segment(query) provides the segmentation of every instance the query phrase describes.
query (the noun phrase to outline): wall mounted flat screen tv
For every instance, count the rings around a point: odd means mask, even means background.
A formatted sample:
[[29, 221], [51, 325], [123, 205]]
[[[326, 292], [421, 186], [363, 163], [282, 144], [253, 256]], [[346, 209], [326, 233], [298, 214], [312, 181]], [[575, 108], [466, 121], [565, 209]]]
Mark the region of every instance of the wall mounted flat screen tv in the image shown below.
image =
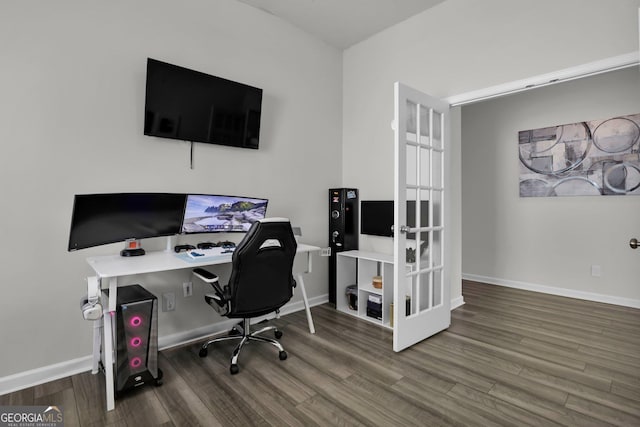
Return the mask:
[[255, 149], [259, 148], [262, 97], [262, 89], [148, 58], [147, 66], [144, 131], [145, 135], [195, 142], [207, 143]]
[[[389, 200], [363, 201], [361, 203], [361, 234], [374, 235], [378, 236], [393, 237], [394, 211], [394, 200]], [[407, 218], [406, 225], [412, 227], [416, 227], [416, 201], [407, 201]], [[420, 206], [421, 208], [421, 226], [424, 227], [428, 225], [428, 201], [422, 201]], [[411, 233], [406, 235], [409, 240], [415, 238], [415, 234]]]
[[185, 194], [157, 193], [114, 193], [110, 194], [93, 194], [75, 195], [70, 230], [68, 249], [70, 251], [124, 241], [128, 239], [140, 239], [174, 235], [180, 233], [185, 203]]
[[265, 217], [268, 201], [267, 199], [230, 196], [198, 194], [189, 194], [187, 196], [183, 222], [180, 231], [185, 234], [196, 233], [229, 232], [247, 232], [254, 222]]

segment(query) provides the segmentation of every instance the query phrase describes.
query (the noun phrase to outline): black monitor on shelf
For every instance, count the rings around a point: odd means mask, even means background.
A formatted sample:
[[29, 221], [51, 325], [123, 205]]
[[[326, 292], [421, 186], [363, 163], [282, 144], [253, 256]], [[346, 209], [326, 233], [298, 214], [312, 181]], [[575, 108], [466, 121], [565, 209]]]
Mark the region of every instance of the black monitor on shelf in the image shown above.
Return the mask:
[[391, 200], [382, 200], [366, 201], [362, 200], [360, 208], [361, 218], [361, 234], [391, 237], [393, 236], [394, 212], [394, 202]]
[[[360, 207], [361, 217], [361, 234], [389, 237], [393, 237], [394, 213], [394, 200], [381, 200], [367, 201], [363, 200]], [[406, 225], [412, 227], [416, 227], [416, 201], [410, 200], [407, 203], [407, 216]], [[420, 215], [421, 220], [420, 223], [422, 227], [428, 226], [428, 201], [422, 201], [420, 207], [421, 208]], [[409, 239], [415, 238], [415, 234], [411, 233], [406, 236]]]
[[71, 223], [68, 250], [72, 251], [107, 244], [121, 242], [131, 239], [140, 239], [175, 235], [180, 233], [185, 203], [185, 194], [161, 193], [109, 193], [107, 194], [91, 194], [75, 195]]
[[202, 194], [189, 194], [186, 198], [186, 203], [180, 232], [185, 234], [198, 233], [227, 232], [247, 232], [255, 221], [265, 218], [268, 201], [267, 199], [233, 196]]

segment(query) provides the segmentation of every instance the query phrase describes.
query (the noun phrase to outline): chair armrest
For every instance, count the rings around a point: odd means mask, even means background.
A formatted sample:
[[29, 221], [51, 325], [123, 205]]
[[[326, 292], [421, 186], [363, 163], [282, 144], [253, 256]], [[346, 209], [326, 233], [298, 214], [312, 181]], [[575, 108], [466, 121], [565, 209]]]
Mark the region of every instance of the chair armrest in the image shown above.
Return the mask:
[[209, 284], [213, 287], [214, 293], [206, 293], [204, 296], [206, 302], [222, 315], [226, 314], [228, 310], [227, 304], [231, 296], [220, 287], [217, 275], [209, 271], [202, 268], [197, 268], [193, 270], [194, 276]]
[[209, 271], [202, 268], [197, 268], [192, 271], [193, 274], [203, 281], [209, 283], [218, 282], [218, 276], [215, 274]]
[[[220, 286], [218, 281], [218, 277], [217, 275], [206, 270], [201, 268], [197, 268], [193, 270], [193, 274], [197, 277], [205, 282], [210, 284], [214, 288], [216, 295], [216, 299], [226, 302], [229, 297]], [[209, 295], [213, 297], [210, 293]]]

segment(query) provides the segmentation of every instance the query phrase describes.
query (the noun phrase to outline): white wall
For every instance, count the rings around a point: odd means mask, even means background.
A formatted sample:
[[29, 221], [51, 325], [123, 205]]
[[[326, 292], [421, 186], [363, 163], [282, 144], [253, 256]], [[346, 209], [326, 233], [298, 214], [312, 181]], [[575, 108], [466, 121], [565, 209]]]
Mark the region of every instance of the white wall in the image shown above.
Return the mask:
[[[169, 0], [105, 1], [59, 0], [54, 2], [40, 1], [1, 2], [0, 11], [0, 42], [2, 57], [0, 72], [0, 181], [2, 185], [0, 267], [0, 377], [87, 356], [91, 351], [91, 323], [82, 320], [78, 302], [87, 289], [83, 278], [92, 273], [85, 261], [86, 256], [118, 253], [120, 244], [68, 253], [66, 249], [74, 194], [101, 192], [194, 192], [244, 195], [270, 198], [268, 215], [288, 217], [303, 229], [305, 243], [326, 245], [326, 190], [341, 184], [341, 52], [270, 15], [232, 0]], [[144, 88], [147, 56], [263, 88], [264, 92], [260, 150], [250, 150], [201, 144], [195, 146], [195, 169], [189, 169], [189, 143], [143, 136]], [[190, 279], [189, 270], [165, 275], [126, 278], [123, 283], [141, 283], [157, 294], [170, 290], [177, 292], [177, 311], [160, 315], [160, 334], [174, 334], [209, 324], [217, 315], [203, 302], [197, 285], [194, 298], [182, 299], [181, 283]], [[313, 274], [306, 281], [310, 298], [327, 296], [327, 259], [315, 257]], [[164, 239], [143, 240], [145, 249], [163, 249]], [[229, 236], [207, 236], [215, 240]]]
[[[393, 142], [390, 124], [393, 117], [393, 82], [398, 81], [441, 98], [571, 67], [638, 50], [638, 11], [640, 0], [535, 0], [525, 1], [499, 0], [448, 0], [347, 50], [344, 55], [343, 90], [343, 185], [359, 188], [361, 199], [388, 199], [393, 197]], [[451, 295], [454, 299], [461, 294], [461, 186], [460, 139], [455, 137], [450, 151], [453, 157], [451, 190], [453, 201], [450, 223], [453, 228], [451, 261], [453, 269]], [[386, 244], [379, 239], [363, 237], [361, 241], [361, 249], [378, 249]]]
[[[640, 307], [640, 252], [631, 250], [628, 243], [631, 237], [640, 236], [640, 196], [610, 196], [535, 198], [519, 198], [517, 131], [640, 113], [640, 71], [636, 67], [597, 76], [556, 85], [468, 106], [462, 108], [462, 127], [463, 271], [465, 276], [493, 283], [510, 285]], [[601, 265], [602, 277], [591, 277], [591, 265]]]

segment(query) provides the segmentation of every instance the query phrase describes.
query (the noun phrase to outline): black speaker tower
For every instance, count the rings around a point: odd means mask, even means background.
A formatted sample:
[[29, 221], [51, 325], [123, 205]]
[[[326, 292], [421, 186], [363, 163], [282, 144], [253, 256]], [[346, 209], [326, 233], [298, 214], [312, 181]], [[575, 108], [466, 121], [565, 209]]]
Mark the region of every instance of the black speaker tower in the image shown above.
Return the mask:
[[158, 306], [158, 301], [156, 297], [141, 286], [136, 284], [118, 288], [116, 317], [117, 327], [115, 365], [115, 397], [119, 397], [124, 392], [148, 383], [158, 385], [162, 384], [162, 372], [158, 367], [158, 328], [157, 324]]
[[359, 217], [358, 213], [359, 203], [358, 190], [353, 188], [337, 188], [335, 189], [329, 189], [329, 245], [331, 249], [331, 254], [329, 262], [329, 301], [334, 304], [336, 303], [336, 254], [339, 252], [358, 249], [359, 235], [358, 221]]

